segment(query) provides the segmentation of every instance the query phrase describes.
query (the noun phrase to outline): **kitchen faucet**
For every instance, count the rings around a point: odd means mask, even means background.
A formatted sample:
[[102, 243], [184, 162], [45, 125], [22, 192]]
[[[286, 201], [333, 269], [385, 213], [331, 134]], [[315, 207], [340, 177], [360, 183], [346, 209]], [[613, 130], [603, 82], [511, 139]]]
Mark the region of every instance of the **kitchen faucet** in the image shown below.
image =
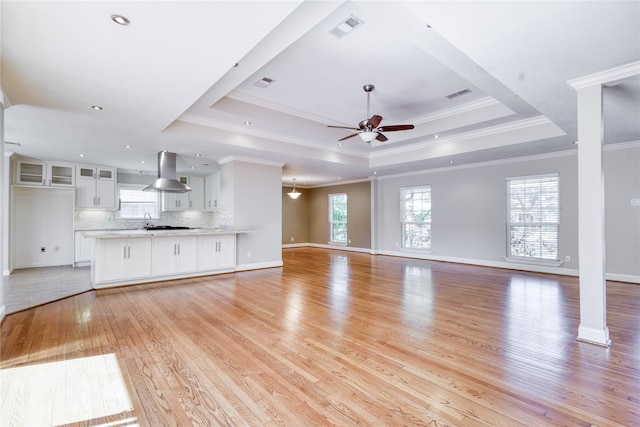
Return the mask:
[[[144, 220], [147, 220], [147, 215], [148, 217], [148, 221], [151, 221], [152, 217], [151, 217], [150, 213], [145, 211], [143, 216]], [[149, 222], [146, 222], [146, 226], [149, 226]]]

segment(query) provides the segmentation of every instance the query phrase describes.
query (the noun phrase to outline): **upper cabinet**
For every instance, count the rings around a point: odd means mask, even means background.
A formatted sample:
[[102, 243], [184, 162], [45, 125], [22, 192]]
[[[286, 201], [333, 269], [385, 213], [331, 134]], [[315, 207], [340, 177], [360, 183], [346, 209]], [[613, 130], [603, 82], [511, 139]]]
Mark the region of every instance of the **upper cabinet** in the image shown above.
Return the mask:
[[74, 187], [75, 183], [75, 165], [55, 162], [48, 162], [24, 160], [19, 160], [16, 164], [16, 170], [15, 183], [24, 185], [51, 186]]
[[204, 187], [205, 197], [204, 201], [206, 210], [218, 210], [220, 206], [219, 205], [220, 174], [220, 173], [220, 171], [205, 177]]
[[162, 211], [168, 211], [199, 210], [203, 210], [205, 205], [204, 197], [205, 185], [205, 178], [197, 176], [179, 176], [178, 180], [182, 183], [190, 187], [191, 191], [183, 193], [162, 192]]
[[76, 172], [77, 179], [76, 182], [76, 208], [86, 208], [105, 209], [110, 210], [115, 208], [116, 178], [116, 172], [114, 168], [108, 168], [97, 166], [78, 165]]

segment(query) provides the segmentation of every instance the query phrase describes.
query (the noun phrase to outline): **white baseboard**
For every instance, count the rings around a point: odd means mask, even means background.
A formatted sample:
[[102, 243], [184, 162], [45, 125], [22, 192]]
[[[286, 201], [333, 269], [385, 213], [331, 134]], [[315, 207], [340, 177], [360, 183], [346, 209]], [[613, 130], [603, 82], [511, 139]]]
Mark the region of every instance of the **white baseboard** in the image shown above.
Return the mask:
[[608, 347], [611, 345], [611, 341], [609, 338], [609, 331], [607, 327], [604, 327], [604, 329], [596, 329], [587, 327], [580, 325], [578, 329], [578, 335], [577, 340], [606, 347]]
[[346, 246], [338, 245], [324, 244], [308, 243], [303, 244], [296, 244], [295, 246], [283, 245], [283, 248], [290, 247], [312, 247], [328, 249], [337, 250], [349, 251], [358, 252], [362, 252], [372, 254], [371, 249], [367, 248], [361, 248]]
[[[369, 253], [373, 255], [382, 255], [438, 261], [473, 265], [506, 269], [527, 271], [539, 273], [543, 273], [579, 277], [579, 270], [540, 265], [524, 264], [502, 261], [491, 261], [465, 258], [442, 256], [414, 252], [375, 250], [364, 248], [359, 248], [336, 246], [323, 244], [307, 243], [299, 243], [294, 245], [283, 245], [283, 248], [300, 247], [313, 247]], [[640, 276], [628, 275], [612, 273], [606, 273], [606, 280], [634, 283], [640, 284]]]
[[259, 263], [243, 264], [236, 265], [235, 270], [236, 272], [241, 271], [245, 271], [261, 269], [281, 267], [283, 266], [282, 260], [278, 260], [280, 261], [275, 261]]

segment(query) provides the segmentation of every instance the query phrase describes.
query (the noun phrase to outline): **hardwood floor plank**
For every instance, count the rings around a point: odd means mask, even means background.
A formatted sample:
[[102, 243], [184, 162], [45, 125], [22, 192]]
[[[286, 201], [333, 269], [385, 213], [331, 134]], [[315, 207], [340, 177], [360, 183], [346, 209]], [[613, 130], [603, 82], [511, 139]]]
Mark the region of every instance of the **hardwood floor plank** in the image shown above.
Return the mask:
[[[312, 248], [284, 249], [284, 267], [88, 292], [7, 316], [1, 327], [2, 425], [22, 425], [31, 416], [48, 426], [55, 419], [68, 418], [67, 425], [134, 424], [153, 426], [218, 425], [282, 426], [398, 426], [529, 426], [533, 425], [620, 426], [640, 425], [640, 286], [610, 281], [607, 288], [608, 320], [614, 346], [605, 348], [575, 341], [579, 320], [579, 290], [577, 278]], [[38, 374], [62, 361], [81, 375], [63, 371], [49, 372], [52, 383], [67, 382], [68, 395], [43, 386], [34, 394], [21, 366]], [[82, 396], [72, 390], [77, 387], [91, 389], [103, 383], [102, 391]], [[40, 402], [40, 412], [31, 410], [37, 401], [52, 401], [48, 408]], [[79, 406], [85, 419], [76, 421]]]

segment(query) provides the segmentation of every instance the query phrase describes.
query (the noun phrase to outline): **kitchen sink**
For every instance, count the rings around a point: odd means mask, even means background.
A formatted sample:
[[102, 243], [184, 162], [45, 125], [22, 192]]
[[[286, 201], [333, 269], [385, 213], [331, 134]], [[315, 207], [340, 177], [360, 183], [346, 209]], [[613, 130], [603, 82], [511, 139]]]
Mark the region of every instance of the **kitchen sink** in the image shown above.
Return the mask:
[[145, 226], [144, 229], [147, 230], [185, 230], [190, 229], [190, 227], [182, 226], [159, 225], [150, 226], [152, 225], [148, 226]]

